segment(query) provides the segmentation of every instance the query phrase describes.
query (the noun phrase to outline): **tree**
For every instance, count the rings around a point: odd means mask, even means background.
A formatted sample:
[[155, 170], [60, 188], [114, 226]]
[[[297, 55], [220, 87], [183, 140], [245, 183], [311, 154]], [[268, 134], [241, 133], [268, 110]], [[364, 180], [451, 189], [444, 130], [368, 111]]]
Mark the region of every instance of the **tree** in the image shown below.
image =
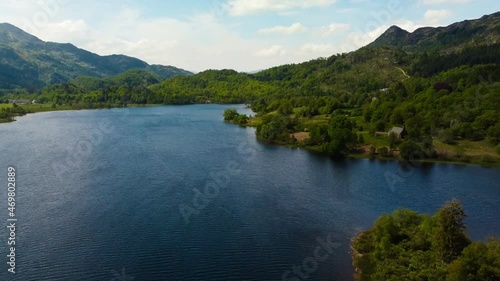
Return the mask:
[[500, 143], [500, 122], [496, 122], [498, 123], [496, 125], [489, 128], [488, 131], [488, 137], [492, 143], [496, 145]]
[[445, 129], [444, 131], [443, 129], [439, 135], [439, 140], [444, 143], [449, 144], [453, 144], [454, 142], [453, 131], [450, 129]]
[[249, 118], [247, 115], [243, 114], [238, 114], [238, 115], [235, 119], [235, 120], [238, 124], [243, 125], [248, 124]]
[[458, 257], [464, 248], [468, 246], [471, 243], [466, 234], [466, 228], [465, 219], [466, 215], [462, 207], [462, 203], [454, 198], [453, 200], [440, 208], [437, 214], [437, 227], [434, 234], [434, 246], [437, 251], [439, 256], [444, 262], [449, 263]]
[[351, 121], [347, 117], [340, 115], [332, 117], [329, 121], [328, 126], [328, 134], [330, 141], [322, 146], [322, 150], [336, 157], [341, 158], [346, 157], [356, 144], [358, 140], [357, 135], [352, 131], [353, 125]]
[[383, 147], [379, 149], [379, 152], [382, 157], [389, 157], [389, 149], [387, 147]]
[[363, 134], [359, 133], [361, 134], [358, 134], [358, 143], [361, 144], [365, 144], [365, 140]]
[[391, 132], [388, 137], [389, 137], [390, 148], [393, 149], [397, 147], [401, 142], [401, 141], [398, 137], [396, 133], [392, 132]]
[[450, 264], [448, 268], [448, 274], [446, 280], [453, 281], [493, 281], [500, 280], [500, 242], [498, 239], [494, 239], [486, 243], [476, 242], [471, 244], [463, 250], [461, 256]]
[[410, 140], [405, 140], [407, 141], [403, 141], [399, 147], [400, 153], [401, 156], [405, 159], [409, 159], [418, 155], [421, 153], [421, 149], [419, 145], [416, 143]]
[[236, 109], [227, 109], [226, 111], [225, 109], [223, 116], [225, 121], [232, 121], [236, 119], [239, 115]]
[[287, 116], [281, 115], [277, 114], [279, 115], [267, 116], [263, 119], [261, 124], [257, 126], [256, 134], [259, 139], [268, 141], [272, 142], [283, 143], [289, 143], [291, 140], [291, 132], [297, 124], [297, 120], [291, 118]]
[[289, 100], [282, 102], [278, 109], [278, 111], [280, 114], [287, 115], [293, 114], [293, 108], [292, 104], [290, 100]]
[[429, 157], [433, 158], [437, 157], [437, 153], [434, 145], [433, 140], [431, 136], [427, 136], [423, 139], [422, 144], [423, 151], [427, 157]]
[[377, 121], [376, 128], [379, 131], [385, 131], [386, 125], [384, 122], [380, 121], [378, 123]]

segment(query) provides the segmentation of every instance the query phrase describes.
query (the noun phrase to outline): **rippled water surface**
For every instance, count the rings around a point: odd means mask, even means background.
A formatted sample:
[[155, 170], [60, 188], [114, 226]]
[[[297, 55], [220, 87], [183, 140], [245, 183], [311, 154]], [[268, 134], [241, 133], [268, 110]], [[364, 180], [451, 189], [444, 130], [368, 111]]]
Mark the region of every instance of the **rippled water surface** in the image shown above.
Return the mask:
[[[348, 240], [360, 229], [367, 229], [381, 213], [391, 212], [399, 206], [433, 214], [441, 204], [455, 197], [463, 201], [470, 233], [473, 239], [484, 239], [489, 235], [499, 235], [500, 184], [500, 169], [449, 165], [427, 165], [408, 172], [400, 169], [399, 163], [362, 160], [348, 160], [340, 162], [299, 149], [264, 145], [255, 141], [254, 130], [227, 124], [222, 121], [223, 110], [232, 106], [214, 105], [196, 105], [88, 111], [58, 112], [29, 115], [13, 123], [0, 125], [0, 181], [4, 187], [0, 192], [0, 218], [6, 225], [7, 213], [7, 166], [16, 167], [18, 184], [17, 275], [7, 274], [7, 229], [1, 227], [0, 252], [0, 280], [133, 280], [237, 280], [282, 280], [285, 272], [314, 259], [315, 249], [328, 240], [336, 246], [325, 262], [305, 264], [310, 268], [309, 280], [352, 280]], [[398, 176], [401, 181], [391, 188], [385, 177], [390, 174]], [[206, 186], [209, 197], [202, 195]]]

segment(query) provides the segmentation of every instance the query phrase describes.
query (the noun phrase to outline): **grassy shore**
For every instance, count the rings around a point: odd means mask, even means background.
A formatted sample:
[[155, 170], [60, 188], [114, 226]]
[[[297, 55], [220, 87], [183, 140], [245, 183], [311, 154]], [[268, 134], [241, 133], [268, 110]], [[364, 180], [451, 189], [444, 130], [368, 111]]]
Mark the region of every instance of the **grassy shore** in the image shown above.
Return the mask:
[[[419, 163], [443, 163], [465, 165], [477, 165], [487, 167], [500, 167], [500, 155], [496, 154], [495, 145], [486, 140], [478, 141], [460, 140], [453, 144], [445, 144], [434, 138], [433, 142], [438, 154], [437, 158], [418, 160], [414, 160]], [[373, 159], [377, 159], [385, 161], [400, 161], [403, 159], [399, 157], [399, 150], [393, 149], [394, 157], [383, 157], [379, 155], [370, 155], [370, 147], [373, 146], [379, 148], [385, 147], [389, 148], [390, 144], [387, 132], [382, 132], [370, 133], [367, 129], [371, 125], [364, 122], [361, 117], [353, 117], [352, 119], [358, 126], [365, 129], [361, 131], [356, 129], [356, 134], [362, 134], [364, 138], [365, 144], [359, 147], [358, 151], [351, 153], [349, 157], [354, 158]], [[304, 140], [308, 137], [308, 132], [295, 132], [294, 135], [298, 142], [297, 144], [278, 144], [294, 147], [301, 147], [317, 153], [321, 153], [319, 147], [306, 145]], [[316, 124], [327, 124], [329, 119], [328, 115], [322, 115], [309, 118], [303, 118], [304, 128]], [[245, 126], [252, 127], [257, 127], [261, 122], [261, 117], [252, 117]]]

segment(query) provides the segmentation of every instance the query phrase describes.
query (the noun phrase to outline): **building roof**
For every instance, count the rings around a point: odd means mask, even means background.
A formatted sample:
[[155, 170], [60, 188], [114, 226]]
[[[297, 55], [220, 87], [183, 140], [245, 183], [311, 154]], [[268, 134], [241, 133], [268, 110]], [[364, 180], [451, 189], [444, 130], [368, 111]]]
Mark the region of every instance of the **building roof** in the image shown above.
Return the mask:
[[404, 130], [404, 128], [398, 127], [393, 127], [389, 132], [389, 134], [394, 133], [398, 135], [400, 135]]

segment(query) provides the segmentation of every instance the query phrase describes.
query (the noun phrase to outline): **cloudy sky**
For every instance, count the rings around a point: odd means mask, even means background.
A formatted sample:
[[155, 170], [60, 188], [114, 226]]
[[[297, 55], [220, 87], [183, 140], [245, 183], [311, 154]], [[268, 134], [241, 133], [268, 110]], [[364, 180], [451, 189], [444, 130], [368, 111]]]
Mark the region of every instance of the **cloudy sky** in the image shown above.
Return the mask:
[[423, 26], [443, 26], [466, 19], [474, 19], [500, 10], [500, 1], [496, 0], [329, 0], [125, 0], [96, 1], [92, 0], [0, 0], [0, 22], [9, 22], [47, 41], [69, 43], [102, 55], [123, 54], [140, 58], [152, 64], [172, 65], [196, 72], [211, 69], [231, 68], [240, 71], [253, 71], [288, 63], [294, 63], [354, 50], [371, 42], [393, 24], [410, 31]]

